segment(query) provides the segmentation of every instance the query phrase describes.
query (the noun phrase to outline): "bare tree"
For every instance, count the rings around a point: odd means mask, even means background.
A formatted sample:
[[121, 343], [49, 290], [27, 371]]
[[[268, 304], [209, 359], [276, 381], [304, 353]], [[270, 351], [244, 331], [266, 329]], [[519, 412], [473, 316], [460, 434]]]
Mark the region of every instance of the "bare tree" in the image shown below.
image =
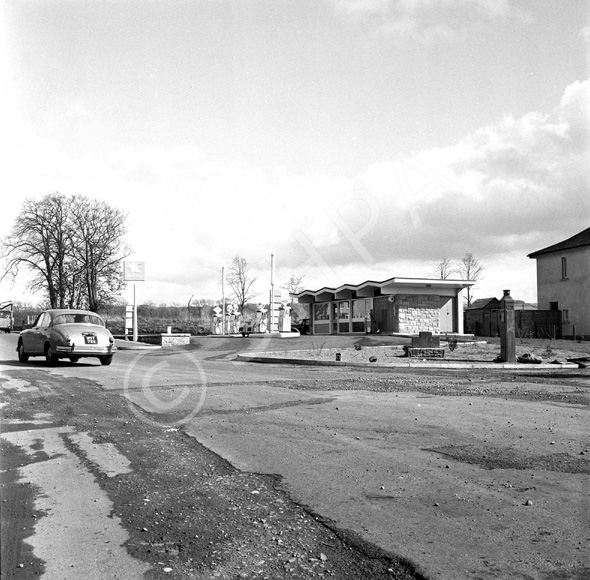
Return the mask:
[[291, 275], [286, 283], [283, 287], [289, 292], [290, 298], [291, 314], [293, 321], [297, 321], [303, 318], [309, 317], [309, 305], [305, 304], [300, 304], [294, 300], [293, 294], [297, 294], [303, 290], [302, 281], [304, 277], [303, 275], [298, 277], [294, 275]]
[[191, 318], [191, 312], [190, 307], [191, 309], [191, 303], [194, 297], [194, 293], [189, 299], [187, 305], [187, 318], [190, 322]]
[[[459, 269], [462, 279], [466, 280], [475, 281], [479, 280], [484, 269], [484, 265], [469, 252], [466, 252], [461, 261]], [[472, 302], [471, 287], [467, 287], [467, 306], [470, 306]]]
[[33, 274], [28, 288], [33, 292], [44, 290], [52, 308], [65, 307], [68, 288], [67, 278], [71, 253], [72, 234], [69, 222], [69, 200], [58, 192], [44, 196], [39, 202], [32, 199], [26, 199], [16, 219], [9, 236], [2, 241], [2, 252], [5, 263], [3, 278], [8, 277], [15, 278], [24, 269]]
[[4, 276], [16, 277], [23, 268], [33, 273], [29, 289], [34, 292], [45, 291], [51, 308], [86, 306], [95, 312], [101, 304], [117, 296], [122, 286], [122, 276], [119, 262], [129, 253], [123, 241], [125, 215], [105, 203], [80, 196], [67, 197], [58, 193], [45, 195], [40, 201], [26, 199], [9, 236], [2, 241], [2, 252], [5, 263]]
[[239, 256], [235, 255], [230, 266], [228, 268], [226, 279], [234, 293], [237, 304], [241, 313], [245, 305], [257, 295], [251, 289], [257, 278], [251, 275], [246, 259]]
[[286, 289], [290, 296], [290, 303], [293, 307], [293, 294], [297, 294], [303, 290], [302, 282], [304, 275], [298, 277], [293, 274], [291, 274], [289, 278], [283, 287], [285, 289]]
[[130, 251], [124, 240], [126, 214], [102, 201], [75, 195], [72, 199], [71, 217], [75, 241], [72, 245], [72, 253], [82, 273], [81, 278], [89, 309], [95, 312], [104, 303], [110, 301], [118, 295], [124, 284], [120, 265], [122, 260], [129, 255]]
[[452, 274], [456, 272], [456, 268], [453, 263], [450, 259], [443, 255], [440, 261], [437, 265], [435, 271], [437, 276], [444, 280], [449, 278]]

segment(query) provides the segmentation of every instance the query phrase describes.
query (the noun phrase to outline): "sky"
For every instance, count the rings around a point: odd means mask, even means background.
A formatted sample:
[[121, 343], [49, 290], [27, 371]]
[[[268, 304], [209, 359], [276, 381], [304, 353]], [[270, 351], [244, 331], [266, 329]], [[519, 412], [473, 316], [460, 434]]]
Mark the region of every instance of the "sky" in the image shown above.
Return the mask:
[[[189, 299], [221, 298], [220, 270], [237, 255], [247, 260], [259, 302], [267, 301], [274, 255], [274, 286], [285, 285], [290, 276], [303, 277], [302, 288], [313, 290], [393, 277], [437, 277], [436, 266], [445, 257], [457, 263], [470, 251], [485, 268], [472, 294], [476, 298], [500, 296], [508, 288], [514, 298], [536, 303], [536, 264], [526, 255], [578, 233], [590, 225], [590, 3], [584, 0], [335, 0], [3, 0], [0, 4], [0, 58], [3, 159], [0, 237], [8, 236], [26, 198], [39, 199], [48, 193], [81, 194], [102, 200], [127, 213], [127, 240], [135, 252], [127, 259], [145, 262], [147, 280], [136, 284], [137, 301], [185, 305]], [[0, 300], [28, 298], [26, 277], [0, 282]]]

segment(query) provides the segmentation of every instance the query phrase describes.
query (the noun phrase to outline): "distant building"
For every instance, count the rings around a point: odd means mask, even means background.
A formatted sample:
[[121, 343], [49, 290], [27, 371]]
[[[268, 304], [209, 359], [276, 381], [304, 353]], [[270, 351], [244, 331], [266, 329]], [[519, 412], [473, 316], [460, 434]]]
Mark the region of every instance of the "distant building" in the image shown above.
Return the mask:
[[470, 305], [465, 308], [464, 317], [464, 329], [465, 333], [472, 334], [476, 336], [498, 336], [499, 330], [499, 315], [500, 301], [494, 297], [489, 298], [483, 298], [475, 300]]
[[[561, 337], [561, 315], [559, 311], [538, 310], [536, 305], [520, 300], [514, 300], [515, 320], [515, 328], [517, 337], [556, 338]], [[464, 332], [482, 337], [494, 337], [500, 335], [501, 315], [501, 302], [498, 298], [493, 297], [475, 300], [470, 306], [465, 308], [464, 317]]]
[[300, 304], [310, 304], [310, 330], [312, 334], [350, 334], [380, 331], [390, 333], [415, 334], [421, 331], [429, 331], [435, 333], [463, 333], [463, 301], [461, 295], [462, 290], [473, 285], [475, 281], [393, 277], [381, 282], [367, 281], [357, 285], [345, 284], [336, 288], [325, 287], [315, 291], [306, 290], [294, 295]]
[[590, 340], [590, 227], [568, 239], [532, 253], [527, 257], [537, 259], [537, 296], [539, 309], [557, 310], [561, 312], [562, 337], [583, 336]]

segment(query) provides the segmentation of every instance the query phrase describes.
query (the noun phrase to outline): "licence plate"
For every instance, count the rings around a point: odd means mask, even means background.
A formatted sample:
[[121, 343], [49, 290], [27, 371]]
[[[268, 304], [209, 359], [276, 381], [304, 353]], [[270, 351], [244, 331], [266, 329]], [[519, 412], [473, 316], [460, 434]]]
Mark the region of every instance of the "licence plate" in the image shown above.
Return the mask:
[[84, 335], [84, 338], [85, 344], [91, 344], [96, 345], [97, 343], [97, 339], [96, 335]]

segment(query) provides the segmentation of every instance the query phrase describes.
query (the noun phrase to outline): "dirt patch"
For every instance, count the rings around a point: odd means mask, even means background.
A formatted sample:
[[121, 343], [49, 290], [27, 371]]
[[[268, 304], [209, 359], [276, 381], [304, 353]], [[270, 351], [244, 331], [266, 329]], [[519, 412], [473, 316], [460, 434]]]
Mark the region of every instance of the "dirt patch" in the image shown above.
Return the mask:
[[[351, 348], [339, 348], [335, 347], [325, 348], [322, 344], [303, 350], [264, 352], [267, 357], [288, 358], [315, 361], [338, 361], [353, 363], [392, 363], [406, 358], [402, 345], [388, 346], [365, 346], [358, 344]], [[440, 345], [444, 350], [444, 360], [456, 362], [494, 362], [499, 354], [499, 348], [497, 344], [477, 342], [465, 342], [450, 346], [444, 340]], [[532, 354], [541, 358], [544, 363], [559, 362], [565, 362], [573, 358], [582, 358], [588, 355], [579, 351], [542, 345], [531, 345], [525, 344], [516, 346], [516, 356], [520, 357], [526, 354]]]
[[441, 454], [459, 461], [478, 465], [487, 469], [539, 469], [567, 473], [590, 474], [590, 462], [584, 457], [575, 457], [567, 453], [557, 453], [539, 456], [532, 456], [515, 449], [500, 447], [469, 445], [452, 445], [425, 450]]
[[326, 391], [341, 390], [363, 390], [377, 392], [419, 392], [429, 396], [481, 396], [506, 399], [538, 401], [548, 401], [563, 405], [590, 405], [590, 373], [588, 369], [568, 371], [561, 371], [555, 375], [546, 373], [530, 374], [500, 371], [450, 370], [425, 371], [421, 368], [419, 374], [413, 369], [391, 369], [365, 367], [358, 369], [351, 367], [344, 367], [348, 372], [335, 379], [330, 379], [328, 372], [322, 372], [316, 380], [307, 380], [303, 382], [285, 381], [277, 382], [276, 386], [291, 389]]

